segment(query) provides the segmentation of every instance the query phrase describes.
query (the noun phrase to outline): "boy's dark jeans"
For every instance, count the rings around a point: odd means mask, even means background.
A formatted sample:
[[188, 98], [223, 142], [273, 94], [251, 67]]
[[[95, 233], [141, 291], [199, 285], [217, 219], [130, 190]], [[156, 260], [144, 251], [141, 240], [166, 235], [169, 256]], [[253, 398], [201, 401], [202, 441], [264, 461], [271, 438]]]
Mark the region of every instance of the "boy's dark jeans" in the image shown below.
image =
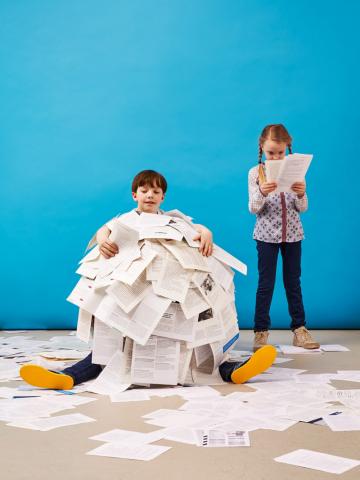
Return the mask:
[[283, 262], [283, 281], [287, 297], [289, 313], [291, 317], [291, 323], [290, 328], [293, 330], [305, 325], [305, 313], [303, 304], [300, 279], [301, 273], [301, 241], [295, 242], [270, 243], [257, 240], [258, 262], [259, 281], [256, 296], [256, 304], [254, 322], [254, 331], [264, 331], [269, 329], [271, 323], [269, 314], [275, 283], [278, 254], [280, 249]]
[[[73, 378], [75, 385], [91, 380], [95, 378], [101, 373], [102, 369], [100, 365], [92, 363], [92, 352], [87, 357], [70, 367], [63, 370], [62, 373], [69, 375]], [[235, 369], [240, 367], [244, 362], [225, 362], [219, 366], [219, 369], [222, 379], [227, 382], [231, 382], [231, 374]]]
[[67, 368], [62, 371], [62, 373], [69, 375], [73, 378], [75, 385], [91, 380], [97, 377], [101, 373], [102, 369], [100, 365], [92, 363], [92, 353], [91, 353], [82, 360], [78, 362], [72, 366]]

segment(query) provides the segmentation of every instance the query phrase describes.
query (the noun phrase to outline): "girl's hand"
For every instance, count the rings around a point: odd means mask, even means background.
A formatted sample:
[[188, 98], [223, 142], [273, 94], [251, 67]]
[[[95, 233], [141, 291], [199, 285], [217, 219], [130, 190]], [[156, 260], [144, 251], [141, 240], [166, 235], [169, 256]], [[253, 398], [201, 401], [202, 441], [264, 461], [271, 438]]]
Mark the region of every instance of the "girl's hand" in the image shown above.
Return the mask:
[[297, 194], [298, 198], [302, 198], [304, 196], [306, 188], [306, 186], [305, 182], [295, 182], [291, 187], [293, 191]]
[[260, 188], [260, 192], [264, 195], [262, 196], [266, 196], [270, 193], [274, 191], [277, 187], [277, 183], [275, 182], [265, 182], [258, 188]]
[[99, 245], [99, 247], [100, 253], [107, 259], [111, 258], [117, 254], [119, 250], [117, 245], [109, 240], [108, 239], [104, 241]]
[[213, 251], [213, 239], [212, 232], [208, 229], [205, 227], [201, 225], [196, 225], [196, 229], [199, 233], [192, 239], [195, 240], [200, 240], [200, 244], [199, 251], [203, 256], [207, 256], [207, 257], [211, 255]]

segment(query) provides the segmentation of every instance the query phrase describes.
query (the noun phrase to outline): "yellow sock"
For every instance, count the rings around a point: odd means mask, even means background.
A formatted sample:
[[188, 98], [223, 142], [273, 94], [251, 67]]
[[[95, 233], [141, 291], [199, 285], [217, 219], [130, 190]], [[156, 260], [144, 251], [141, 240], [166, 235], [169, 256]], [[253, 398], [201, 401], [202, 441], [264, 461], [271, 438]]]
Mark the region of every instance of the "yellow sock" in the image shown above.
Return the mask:
[[71, 376], [61, 373], [56, 373], [38, 365], [33, 365], [29, 364], [21, 367], [20, 371], [20, 375], [23, 380], [33, 386], [51, 389], [68, 390], [72, 388], [74, 384], [73, 378]]
[[256, 351], [245, 364], [241, 366], [232, 372], [231, 377], [232, 382], [237, 384], [241, 384], [246, 382], [251, 378], [267, 370], [273, 363], [276, 357], [277, 353], [275, 347], [271, 345], [265, 345]]

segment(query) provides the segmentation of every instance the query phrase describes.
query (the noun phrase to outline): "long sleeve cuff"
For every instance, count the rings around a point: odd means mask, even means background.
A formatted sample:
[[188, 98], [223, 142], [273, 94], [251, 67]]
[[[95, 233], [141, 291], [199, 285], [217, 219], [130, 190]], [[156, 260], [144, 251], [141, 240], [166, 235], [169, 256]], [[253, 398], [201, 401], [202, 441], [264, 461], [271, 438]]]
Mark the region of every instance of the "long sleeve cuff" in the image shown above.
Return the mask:
[[295, 207], [298, 211], [299, 212], [305, 212], [308, 208], [308, 200], [306, 192], [302, 198], [295, 197]]

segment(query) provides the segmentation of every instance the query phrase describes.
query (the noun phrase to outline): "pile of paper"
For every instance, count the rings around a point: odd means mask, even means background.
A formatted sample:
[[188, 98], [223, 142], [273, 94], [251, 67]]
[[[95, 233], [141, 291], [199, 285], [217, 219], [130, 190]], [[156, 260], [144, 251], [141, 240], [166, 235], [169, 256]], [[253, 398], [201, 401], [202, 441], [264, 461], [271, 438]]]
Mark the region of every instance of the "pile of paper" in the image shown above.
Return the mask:
[[101, 384], [101, 393], [116, 393], [115, 385], [146, 384], [164, 384], [171, 385], [194, 382], [194, 376], [200, 373], [215, 374], [219, 365], [230, 351], [239, 336], [235, 302], [232, 267], [246, 275], [246, 265], [215, 245], [212, 257], [204, 257], [199, 251], [199, 242], [193, 240], [197, 233], [189, 217], [176, 210], [162, 215], [139, 213], [135, 210], [112, 220], [110, 240], [119, 246], [119, 253], [110, 259], [106, 259], [100, 255], [97, 245], [81, 261], [77, 273], [82, 276], [67, 300], [80, 307], [77, 331], [78, 337], [88, 343], [93, 336], [93, 363], [110, 366], [115, 363], [117, 374], [113, 376], [114, 369], [105, 369], [99, 378], [107, 376], [106, 385]]

